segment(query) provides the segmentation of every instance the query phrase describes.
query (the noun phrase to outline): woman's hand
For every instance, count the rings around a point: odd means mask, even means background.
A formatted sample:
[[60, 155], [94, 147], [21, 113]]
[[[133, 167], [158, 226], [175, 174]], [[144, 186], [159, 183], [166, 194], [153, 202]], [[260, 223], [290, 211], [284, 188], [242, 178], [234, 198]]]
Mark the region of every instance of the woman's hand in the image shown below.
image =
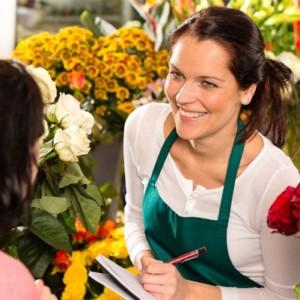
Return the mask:
[[163, 300], [170, 300], [168, 299], [177, 300], [181, 300], [186, 299], [188, 292], [188, 281], [183, 278], [177, 270], [175, 266], [171, 264], [167, 263], [163, 263], [153, 258], [148, 256], [141, 257], [141, 263], [142, 267], [141, 272], [141, 282], [143, 285], [144, 289], [154, 295], [156, 299]]
[[57, 300], [56, 296], [52, 294], [50, 288], [44, 284], [42, 280], [36, 280], [36, 288], [37, 286], [39, 300]]

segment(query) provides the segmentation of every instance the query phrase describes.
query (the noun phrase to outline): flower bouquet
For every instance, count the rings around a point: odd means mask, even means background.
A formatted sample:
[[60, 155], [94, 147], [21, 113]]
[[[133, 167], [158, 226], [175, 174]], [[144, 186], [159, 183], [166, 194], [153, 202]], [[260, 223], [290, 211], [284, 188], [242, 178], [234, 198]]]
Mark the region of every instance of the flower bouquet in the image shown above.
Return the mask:
[[92, 183], [91, 168], [91, 161], [88, 155], [90, 148], [90, 136], [94, 122], [93, 116], [80, 108], [80, 103], [71, 94], [57, 94], [56, 87], [49, 74], [45, 69], [28, 66], [27, 70], [33, 77], [41, 90], [45, 106], [44, 110], [45, 132], [41, 140], [40, 163], [40, 170], [37, 177], [30, 215], [23, 218], [18, 227], [13, 229], [10, 233], [0, 238], [0, 244], [1, 248], [23, 261], [31, 271], [36, 278], [42, 278], [59, 297], [64, 289], [64, 285], [62, 280], [63, 274], [59, 272], [53, 273], [53, 263], [58, 251], [71, 256], [73, 249], [79, 249], [81, 232], [78, 228], [78, 224], [91, 234], [85, 234], [84, 238], [88, 238], [89, 244], [103, 238], [108, 226], [98, 229], [105, 216], [105, 203], [115, 194], [109, 183], [99, 187]]
[[[275, 232], [288, 236], [295, 235], [300, 232], [300, 183], [295, 187], [289, 186], [279, 195], [277, 197], [269, 209], [267, 217], [267, 223], [269, 228], [274, 229], [274, 233]], [[300, 299], [300, 283], [295, 287], [295, 291], [297, 295], [297, 299]]]
[[30, 37], [20, 42], [13, 53], [14, 57], [28, 64], [47, 69], [57, 86], [59, 92], [69, 93], [81, 102], [81, 106], [92, 113], [100, 126], [94, 126], [94, 137], [99, 139], [116, 137], [122, 134], [125, 119], [134, 108], [133, 101], [139, 98], [149, 83], [166, 76], [168, 52], [164, 50], [158, 52], [154, 51], [154, 43], [143, 29], [136, 27], [125, 27], [111, 30], [108, 36], [95, 36], [90, 30], [76, 26], [61, 28], [58, 33], [52, 34], [45, 32]]
[[62, 300], [103, 299], [123, 299], [110, 290], [101, 286], [88, 277], [88, 271], [90, 270], [103, 272], [98, 263], [95, 263], [95, 258], [100, 254], [110, 258], [136, 275], [138, 271], [130, 264], [124, 238], [124, 233], [123, 222], [119, 217], [117, 223], [111, 220], [107, 220], [97, 227], [97, 231], [93, 234], [87, 231], [82, 225], [79, 220], [75, 221], [76, 229], [73, 238], [73, 250], [71, 255], [64, 251], [58, 250], [55, 256], [53, 273], [58, 274], [62, 274], [63, 278], [64, 288], [61, 297]]

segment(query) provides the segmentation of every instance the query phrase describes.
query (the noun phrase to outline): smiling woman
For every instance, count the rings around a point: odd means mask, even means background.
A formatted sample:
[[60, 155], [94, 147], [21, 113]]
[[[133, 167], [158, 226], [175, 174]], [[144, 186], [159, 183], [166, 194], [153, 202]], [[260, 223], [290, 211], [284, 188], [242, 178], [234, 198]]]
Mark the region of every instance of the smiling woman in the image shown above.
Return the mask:
[[[291, 287], [300, 281], [299, 271], [300, 257], [291, 254], [300, 252], [300, 240], [272, 234], [265, 221], [268, 208], [276, 195], [288, 185], [295, 185], [299, 180], [299, 174], [292, 161], [278, 148], [283, 145], [286, 134], [286, 98], [293, 89], [292, 72], [282, 64], [266, 58], [261, 33], [249, 17], [239, 10], [219, 7], [211, 7], [197, 13], [180, 25], [172, 34], [169, 41], [171, 53], [165, 89], [169, 104], [152, 103], [134, 111], [126, 121], [124, 139], [124, 147], [126, 186], [126, 241], [131, 259], [141, 271], [141, 280], [145, 289], [159, 299], [208, 299], [212, 300], [253, 299], [293, 299], [294, 295]], [[209, 251], [198, 258], [177, 267], [163, 262], [200, 247], [206, 247]], [[248, 114], [246, 120], [241, 121], [240, 116], [243, 112]]]

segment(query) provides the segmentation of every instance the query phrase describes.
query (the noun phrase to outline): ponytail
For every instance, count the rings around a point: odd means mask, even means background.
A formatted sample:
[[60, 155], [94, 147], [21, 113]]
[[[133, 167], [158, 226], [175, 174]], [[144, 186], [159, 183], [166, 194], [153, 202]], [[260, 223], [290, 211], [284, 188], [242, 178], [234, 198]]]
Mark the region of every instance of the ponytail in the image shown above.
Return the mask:
[[245, 109], [249, 111], [250, 115], [245, 129], [246, 133], [246, 138], [248, 137], [257, 129], [269, 138], [270, 138], [274, 145], [281, 147], [285, 144], [288, 121], [287, 111], [289, 99], [296, 93], [293, 93], [295, 88], [292, 71], [287, 66], [280, 62], [266, 58], [263, 73], [263, 80], [258, 83], [256, 91], [250, 104], [244, 108], [242, 106], [242, 110]]

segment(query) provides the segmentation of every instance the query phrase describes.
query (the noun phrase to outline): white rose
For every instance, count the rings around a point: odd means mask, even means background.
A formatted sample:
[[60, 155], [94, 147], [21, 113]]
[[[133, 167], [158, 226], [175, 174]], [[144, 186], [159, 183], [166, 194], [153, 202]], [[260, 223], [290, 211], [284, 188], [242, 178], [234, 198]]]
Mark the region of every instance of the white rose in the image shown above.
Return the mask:
[[26, 68], [26, 69], [34, 79], [38, 85], [42, 95], [43, 101], [46, 104], [54, 102], [55, 98], [56, 98], [57, 92], [56, 86], [54, 81], [52, 80], [50, 75], [46, 69], [40, 67], [36, 68], [31, 65]]
[[283, 63], [290, 68], [293, 72], [295, 79], [296, 82], [300, 80], [300, 60], [296, 55], [291, 52], [281, 52], [277, 57], [277, 59]]
[[75, 126], [72, 126], [66, 129], [57, 129], [54, 138], [54, 148], [58, 154], [61, 160], [66, 161], [78, 161], [77, 157], [81, 155], [87, 154], [90, 150], [90, 141], [87, 137], [85, 131]]
[[[68, 128], [74, 125], [84, 130], [88, 134], [90, 134], [94, 123], [94, 119], [92, 115], [88, 112], [81, 110], [79, 101], [75, 99], [72, 95], [68, 94], [61, 94], [55, 106], [55, 114], [58, 123], [60, 123], [63, 128]], [[51, 114], [54, 110], [49, 109]]]

